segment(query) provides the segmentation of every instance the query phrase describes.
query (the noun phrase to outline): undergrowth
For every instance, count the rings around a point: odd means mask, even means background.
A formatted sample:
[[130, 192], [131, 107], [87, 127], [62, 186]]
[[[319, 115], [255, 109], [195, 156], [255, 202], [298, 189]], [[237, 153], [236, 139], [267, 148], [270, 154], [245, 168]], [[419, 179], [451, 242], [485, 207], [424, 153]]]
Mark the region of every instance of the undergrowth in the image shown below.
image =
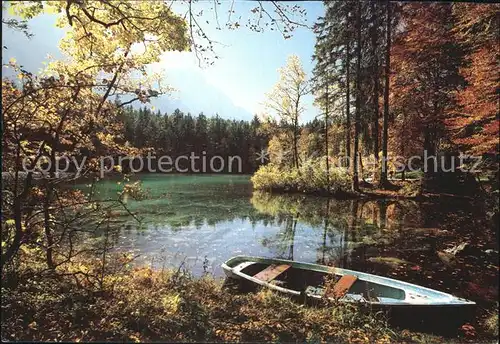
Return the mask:
[[315, 158], [305, 161], [298, 170], [290, 167], [282, 167], [272, 164], [265, 165], [260, 167], [251, 178], [253, 185], [256, 190], [272, 191], [299, 192], [308, 193], [323, 193], [343, 195], [348, 195], [350, 188], [350, 177], [345, 168], [335, 167], [329, 167], [329, 171], [328, 175], [324, 159]]
[[[353, 305], [334, 304], [311, 307], [269, 290], [247, 293], [236, 292], [209, 276], [195, 278], [181, 269], [158, 271], [147, 268], [128, 268], [114, 273], [113, 278], [107, 279], [108, 283], [99, 285], [84, 283], [85, 278], [78, 278], [67, 270], [49, 273], [40, 272], [32, 266], [24, 271], [18, 271], [15, 276], [6, 273], [2, 278], [2, 341], [180, 341], [184, 342], [203, 341], [230, 342], [242, 341], [366, 343], [415, 342], [441, 342], [440, 337], [390, 329], [382, 314], [361, 312]], [[80, 270], [86, 262], [78, 262]]]

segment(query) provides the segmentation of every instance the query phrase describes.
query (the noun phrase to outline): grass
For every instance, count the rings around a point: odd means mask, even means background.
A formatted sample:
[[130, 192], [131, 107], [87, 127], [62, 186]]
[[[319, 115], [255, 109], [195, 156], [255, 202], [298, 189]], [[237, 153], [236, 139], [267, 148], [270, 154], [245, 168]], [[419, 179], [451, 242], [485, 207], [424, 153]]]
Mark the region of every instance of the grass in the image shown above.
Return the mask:
[[[485, 320], [484, 323], [485, 330], [490, 334], [495, 337], [498, 337], [499, 333], [499, 325], [498, 312], [494, 311], [492, 311]], [[498, 306], [497, 304], [497, 308], [498, 310]]]
[[[45, 274], [37, 270], [34, 264], [15, 274], [9, 273], [2, 278], [2, 339], [10, 341], [143, 341], [215, 341], [219, 342], [242, 341], [308, 342], [315, 341], [368, 343], [373, 342], [386, 343], [408, 339], [409, 335], [390, 329], [381, 314], [359, 313], [355, 306], [329, 305], [322, 307], [310, 307], [268, 290], [251, 293], [239, 293], [223, 286], [221, 282], [210, 277], [194, 278], [184, 271], [176, 270], [155, 271], [148, 268], [131, 268], [109, 275], [102, 289], [86, 283], [83, 277], [77, 284], [75, 275], [65, 275], [70, 269], [53, 274]], [[78, 268], [89, 272], [93, 269], [80, 261]]]
[[[424, 174], [422, 171], [418, 170], [419, 171], [409, 171], [405, 172], [405, 179], [418, 179], [422, 178]], [[402, 175], [401, 172], [399, 172], [394, 174], [394, 179], [401, 179]]]
[[[72, 263], [62, 269], [58, 269], [57, 274], [42, 272], [36, 262], [25, 259], [15, 272], [9, 272], [2, 277], [2, 341], [123, 341], [127, 342], [158, 341], [192, 342], [196, 341], [229, 342], [249, 341], [254, 342], [301, 342], [376, 343], [411, 342], [433, 343], [448, 342], [447, 338], [391, 328], [383, 315], [365, 310], [361, 313], [359, 306], [330, 303], [324, 303], [318, 306], [309, 306], [267, 289], [249, 293], [242, 293], [237, 289], [228, 287], [208, 275], [201, 278], [194, 278], [184, 270], [153, 270], [149, 268], [128, 268], [108, 274], [99, 286], [88, 278], [95, 270], [91, 259]], [[86, 275], [69, 273], [84, 270]], [[477, 343], [477, 337], [472, 337], [472, 341]], [[455, 339], [465, 340], [463, 336]]]

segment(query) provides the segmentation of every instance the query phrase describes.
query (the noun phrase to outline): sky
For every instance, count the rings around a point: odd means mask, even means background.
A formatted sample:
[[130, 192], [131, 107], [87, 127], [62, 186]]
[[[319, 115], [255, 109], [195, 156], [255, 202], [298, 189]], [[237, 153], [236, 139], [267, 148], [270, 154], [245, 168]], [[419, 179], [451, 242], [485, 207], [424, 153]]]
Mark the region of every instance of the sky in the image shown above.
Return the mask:
[[[312, 31], [306, 28], [299, 28], [294, 31], [291, 38], [285, 40], [281, 34], [275, 31], [255, 32], [243, 27], [233, 30], [224, 27], [230, 2], [223, 2], [218, 9], [219, 22], [223, 30], [216, 30], [212, 1], [201, 1], [196, 4], [195, 11], [203, 10], [203, 28], [210, 39], [223, 43], [214, 45], [215, 51], [219, 58], [214, 60], [214, 65], [200, 67], [197, 59], [193, 52], [164, 52], [158, 67], [166, 71], [166, 82], [178, 90], [169, 96], [163, 96], [153, 101], [152, 105], [164, 112], [170, 113], [176, 108], [197, 115], [200, 111], [209, 117], [217, 113], [222, 117], [249, 120], [256, 114], [264, 113], [265, 93], [270, 91], [279, 78], [278, 69], [285, 65], [287, 57], [292, 54], [298, 55], [309, 77], [313, 68], [312, 57], [314, 51], [315, 37]], [[3, 30], [2, 45], [7, 47], [3, 52], [2, 59], [4, 63], [13, 57], [28, 70], [37, 71], [42, 67], [48, 53], [55, 58], [62, 57], [57, 48], [59, 41], [64, 34], [63, 30], [55, 27], [56, 16], [44, 14], [29, 21], [30, 31], [35, 34], [30, 40], [21, 33], [11, 30]], [[319, 1], [296, 3], [306, 10], [305, 20], [310, 27], [323, 12], [323, 3]], [[257, 5], [253, 1], [235, 1], [233, 18], [241, 16], [244, 23], [251, 14], [250, 10]], [[309, 94], [304, 101], [306, 109], [302, 117], [302, 122], [312, 120], [319, 112], [313, 105], [313, 97]], [[185, 12], [185, 4], [179, 2], [174, 4], [174, 11]], [[271, 3], [264, 4], [272, 14]]]

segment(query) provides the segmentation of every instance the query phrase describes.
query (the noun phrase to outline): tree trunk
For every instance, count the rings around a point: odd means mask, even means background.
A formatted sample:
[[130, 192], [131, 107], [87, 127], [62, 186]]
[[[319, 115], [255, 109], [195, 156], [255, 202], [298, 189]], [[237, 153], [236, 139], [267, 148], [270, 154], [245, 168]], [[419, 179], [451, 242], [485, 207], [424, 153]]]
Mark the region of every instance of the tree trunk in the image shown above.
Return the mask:
[[[55, 163], [56, 151], [55, 147], [52, 147], [51, 154], [51, 167], [49, 173], [48, 180], [45, 180], [45, 195], [43, 211], [44, 211], [44, 231], [46, 239], [47, 246], [46, 251], [46, 261], [48, 269], [54, 269], [55, 265], [53, 259], [53, 245], [54, 247], [53, 235], [51, 227], [50, 210], [49, 208], [50, 206], [53, 194], [53, 186], [51, 181], [55, 179]], [[54, 142], [59, 139], [57, 133]]]
[[298, 125], [296, 120], [294, 131], [294, 150], [295, 162], [295, 166], [297, 170], [299, 169], [299, 165], [298, 146], [298, 135], [297, 131]]
[[387, 209], [388, 205], [387, 205], [386, 201], [381, 201], [383, 202], [377, 203], [379, 207], [379, 228], [383, 228], [381, 229], [387, 228]]
[[14, 210], [15, 232], [14, 237], [12, 242], [6, 250], [2, 250], [1, 258], [0, 263], [0, 270], [3, 271], [4, 266], [11, 261], [21, 247], [23, 236], [22, 222], [22, 218], [21, 201], [19, 197], [16, 197], [14, 201]]
[[328, 91], [329, 85], [328, 86], [328, 81], [327, 79], [326, 92], [326, 96], [325, 117], [325, 140], [326, 162], [326, 171], [327, 189], [327, 193], [331, 192], [330, 191], [329, 166], [329, 154], [328, 141], [329, 111], [329, 95]]
[[[374, 27], [372, 34], [372, 53], [374, 58], [373, 67], [374, 86], [373, 91], [373, 133], [373, 150], [375, 166], [374, 170], [378, 172], [379, 164], [379, 130], [378, 126], [379, 114], [379, 87], [380, 89], [379, 80], [378, 56], [377, 45], [378, 38], [377, 34], [378, 22], [375, 18]], [[373, 15], [375, 12], [375, 2], [371, 2], [371, 9]], [[376, 172], [374, 177], [376, 178]]]
[[391, 2], [387, 1], [386, 6], [386, 40], [385, 63], [385, 77], [384, 100], [383, 126], [382, 149], [382, 160], [380, 178], [379, 186], [383, 188], [387, 187], [387, 162], [388, 130], [389, 102], [389, 97], [390, 65], [391, 34], [391, 22], [390, 3]]
[[[405, 155], [405, 147], [406, 143], [405, 138], [406, 130], [406, 123], [405, 116], [403, 113], [403, 117], [402, 124], [403, 122], [402, 128], [400, 131], [400, 151], [402, 156], [404, 157]], [[401, 173], [401, 177], [402, 181], [405, 181], [405, 177], [406, 165], [406, 160], [402, 163], [404, 163], [403, 169]]]
[[362, 160], [362, 156], [361, 152], [358, 152], [359, 160], [359, 166], [360, 170], [359, 170], [361, 178], [364, 182], [366, 182], [364, 172], [363, 164]]
[[436, 185], [436, 179], [437, 161], [433, 160], [436, 155], [432, 135], [433, 130], [432, 125], [428, 124], [425, 131], [424, 136], [424, 142], [423, 146], [424, 154], [424, 170], [423, 185], [423, 189], [430, 191], [434, 190]]
[[50, 189], [49, 183], [47, 180], [46, 189], [46, 193], [44, 203], [44, 231], [46, 239], [47, 248], [46, 249], [46, 260], [47, 266], [50, 270], [54, 268], [53, 255], [53, 239], [51, 230], [50, 225], [50, 213], [49, 209], [50, 203], [49, 199], [52, 197], [52, 192]]
[[[19, 177], [20, 171], [16, 169], [14, 179], [14, 191], [13, 214], [14, 219], [15, 223], [14, 236], [10, 245], [5, 249], [2, 247], [1, 253], [0, 264], [0, 271], [3, 271], [4, 266], [14, 258], [21, 246], [24, 233], [23, 234], [22, 221], [22, 209], [21, 205], [22, 199], [18, 192], [19, 184]], [[20, 155], [20, 143], [18, 143], [16, 151], [16, 162], [15, 166], [19, 166], [21, 162]], [[24, 182], [26, 183], [25, 190], [30, 186], [30, 182], [31, 180], [29, 176], [31, 172], [29, 172], [28, 176]]]
[[354, 141], [353, 164], [352, 191], [359, 191], [358, 164], [359, 137], [360, 131], [361, 90], [361, 4], [359, 0], [357, 4], [356, 27], [357, 32], [356, 61], [356, 101], [355, 122]]
[[294, 119], [293, 138], [293, 142], [294, 148], [293, 146], [294, 151], [295, 161], [295, 167], [298, 171], [299, 167], [298, 144], [298, 114], [299, 104], [300, 98], [297, 98], [295, 104], [295, 115]]
[[351, 142], [351, 136], [350, 107], [350, 52], [349, 21], [349, 12], [347, 12], [346, 17], [346, 31], [347, 35], [346, 44], [346, 62], [345, 60], [346, 68], [346, 145], [347, 166], [348, 170], [350, 166], [351, 154], [350, 146]]

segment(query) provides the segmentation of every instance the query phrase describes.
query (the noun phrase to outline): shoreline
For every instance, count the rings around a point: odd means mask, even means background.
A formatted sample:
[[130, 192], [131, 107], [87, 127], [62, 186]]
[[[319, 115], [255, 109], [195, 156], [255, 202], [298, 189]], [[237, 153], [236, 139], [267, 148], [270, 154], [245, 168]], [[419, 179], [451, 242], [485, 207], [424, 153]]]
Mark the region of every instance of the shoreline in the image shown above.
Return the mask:
[[[447, 193], [427, 192], [423, 192], [416, 195], [406, 195], [397, 192], [404, 187], [396, 184], [392, 184], [393, 190], [389, 189], [380, 189], [369, 183], [370, 187], [366, 187], [361, 186], [359, 192], [345, 191], [340, 191], [330, 192], [323, 190], [314, 190], [310, 191], [306, 190], [302, 191], [296, 189], [274, 188], [265, 188], [253, 189], [254, 191], [272, 194], [281, 195], [291, 194], [289, 195], [304, 195], [329, 198], [340, 200], [369, 199], [387, 199], [414, 200], [418, 201], [439, 199], [446, 198], [473, 200], [477, 198], [471, 196]], [[396, 182], [403, 183], [408, 185], [421, 180], [416, 179], [408, 181], [394, 180], [390, 181], [391, 183]], [[398, 190], [394, 190], [394, 187], [399, 188]]]

